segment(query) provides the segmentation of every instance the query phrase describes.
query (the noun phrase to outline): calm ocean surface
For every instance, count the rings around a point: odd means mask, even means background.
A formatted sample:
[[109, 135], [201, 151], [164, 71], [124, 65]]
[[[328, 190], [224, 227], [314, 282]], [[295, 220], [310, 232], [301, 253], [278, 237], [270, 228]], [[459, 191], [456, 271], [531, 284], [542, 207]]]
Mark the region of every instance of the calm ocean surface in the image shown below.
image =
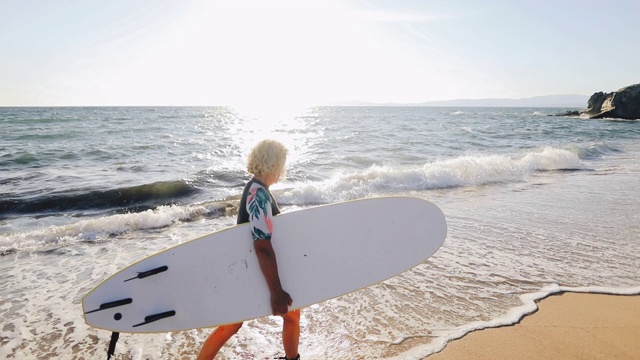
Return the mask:
[[[305, 309], [302, 316], [301, 353], [304, 359], [420, 359], [441, 349], [446, 343], [474, 329], [513, 323], [535, 309], [535, 300], [558, 291], [601, 292], [619, 294], [640, 294], [640, 122], [549, 117], [566, 109], [526, 108], [323, 107], [294, 112], [244, 112], [222, 107], [115, 108], [0, 108], [0, 357], [22, 359], [104, 359], [111, 333], [85, 326], [80, 303], [82, 296], [106, 277], [140, 258], [235, 223], [234, 205], [249, 176], [244, 169], [246, 155], [256, 142], [267, 137], [281, 140], [290, 150], [286, 180], [272, 187], [283, 211], [360, 198], [407, 194], [431, 200], [444, 211], [450, 229], [444, 246], [424, 264], [378, 285]], [[116, 352], [120, 359], [193, 359], [211, 329], [165, 334], [122, 334]], [[225, 359], [267, 359], [282, 355], [279, 317], [249, 321], [219, 355]]]

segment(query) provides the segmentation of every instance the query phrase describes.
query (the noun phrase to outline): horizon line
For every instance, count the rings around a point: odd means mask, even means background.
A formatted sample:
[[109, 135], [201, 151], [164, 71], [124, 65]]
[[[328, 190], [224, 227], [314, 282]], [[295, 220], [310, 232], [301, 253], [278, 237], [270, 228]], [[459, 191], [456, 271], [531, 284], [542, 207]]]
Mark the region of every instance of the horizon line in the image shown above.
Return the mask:
[[[588, 99], [591, 95], [574, 94], [559, 94], [555, 95], [544, 95], [521, 98], [463, 98], [443, 100], [433, 100], [417, 102], [378, 102], [359, 100], [338, 100], [315, 104], [301, 105], [304, 107], [356, 107], [360, 106], [395, 107], [501, 107], [577, 107], [570, 102], [565, 104], [555, 104], [551, 103], [543, 105], [519, 104], [509, 104], [501, 105], [495, 104], [483, 105], [477, 103], [488, 102], [515, 102], [538, 101], [542, 100], [562, 103], [568, 97], [572, 97], [584, 99]], [[0, 108], [30, 108], [71, 107], [231, 107], [229, 108], [239, 107], [239, 105], [207, 104], [137, 104], [122, 104], [118, 105], [110, 104], [104, 104], [100, 105], [92, 104], [86, 104], [66, 105], [62, 104], [54, 105], [6, 105], [0, 104]], [[560, 98], [559, 100], [553, 101], [552, 98]], [[458, 102], [468, 104], [452, 104]]]

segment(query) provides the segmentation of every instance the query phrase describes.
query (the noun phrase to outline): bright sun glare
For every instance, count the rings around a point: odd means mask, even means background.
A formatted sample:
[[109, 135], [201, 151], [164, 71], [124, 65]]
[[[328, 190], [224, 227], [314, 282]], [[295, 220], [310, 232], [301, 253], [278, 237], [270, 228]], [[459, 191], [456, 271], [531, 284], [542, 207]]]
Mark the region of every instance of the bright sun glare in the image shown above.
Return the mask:
[[[338, 72], [339, 63], [333, 59], [344, 48], [348, 46], [348, 31], [344, 30], [344, 25], [327, 6], [317, 7], [290, 3], [283, 7], [260, 2], [244, 3], [229, 2], [196, 9], [197, 13], [183, 17], [182, 30], [172, 34], [172, 38], [162, 40], [171, 43], [172, 52], [163, 54], [163, 63], [184, 63], [181, 76], [198, 79], [196, 92], [206, 95], [211, 101], [242, 108], [250, 107], [267, 108], [274, 103], [301, 105], [322, 99], [327, 84], [323, 83], [323, 74]], [[182, 61], [186, 57], [190, 58], [188, 62]]]
[[[398, 62], [399, 56], [385, 36], [378, 36], [371, 25], [374, 21], [369, 14], [356, 12], [334, 2], [296, 2], [278, 3], [262, 2], [205, 2], [185, 12], [155, 43], [146, 44], [137, 66], [133, 66], [120, 76], [121, 81], [134, 79], [149, 84], [146, 96], [150, 99], [162, 99], [168, 102], [209, 105], [228, 105], [242, 109], [264, 109], [274, 112], [274, 107], [286, 106], [296, 108], [355, 98], [354, 94], [363, 99], [372, 99], [379, 89], [391, 88], [406, 92], [412, 90], [404, 87], [398, 79], [415, 78], [423, 65], [406, 61]], [[163, 87], [153, 86], [158, 75], [168, 87], [181, 90], [163, 94]], [[125, 90], [120, 86], [120, 91], [130, 91], [129, 97], [140, 97], [140, 88]]]

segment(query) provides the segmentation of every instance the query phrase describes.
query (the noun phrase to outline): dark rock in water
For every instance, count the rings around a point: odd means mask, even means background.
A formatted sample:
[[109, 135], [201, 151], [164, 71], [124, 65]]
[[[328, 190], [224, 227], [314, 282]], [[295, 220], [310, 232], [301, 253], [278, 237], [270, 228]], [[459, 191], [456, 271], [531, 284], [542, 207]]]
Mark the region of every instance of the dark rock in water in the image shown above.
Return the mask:
[[4, 256], [18, 252], [17, 251], [17, 249], [13, 248], [8, 248], [10, 249], [0, 250], [0, 256]]
[[588, 109], [580, 111], [580, 116], [593, 119], [606, 118], [616, 118], [633, 120], [640, 119], [640, 84], [628, 86], [611, 93], [598, 92], [593, 94], [588, 101]]
[[580, 111], [578, 110], [569, 110], [562, 113], [554, 114], [550, 114], [547, 116], [580, 116]]

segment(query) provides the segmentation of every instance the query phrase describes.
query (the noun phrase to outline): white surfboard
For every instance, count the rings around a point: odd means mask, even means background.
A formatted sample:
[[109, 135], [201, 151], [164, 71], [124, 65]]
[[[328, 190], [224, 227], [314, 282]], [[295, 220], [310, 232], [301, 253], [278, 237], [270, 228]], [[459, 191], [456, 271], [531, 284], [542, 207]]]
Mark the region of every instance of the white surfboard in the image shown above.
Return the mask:
[[[82, 301], [85, 320], [88, 325], [116, 332], [131, 333], [169, 332], [222, 325], [271, 315], [270, 294], [255, 253], [248, 223], [213, 233], [184, 243], [144, 259], [114, 274], [88, 293]], [[437, 206], [425, 200], [407, 197], [387, 197], [352, 201], [284, 213], [274, 217], [274, 233], [272, 244], [276, 253], [281, 283], [293, 300], [292, 309], [300, 308], [337, 297], [380, 282], [412, 268], [433, 255], [444, 242], [447, 229], [444, 215]]]

